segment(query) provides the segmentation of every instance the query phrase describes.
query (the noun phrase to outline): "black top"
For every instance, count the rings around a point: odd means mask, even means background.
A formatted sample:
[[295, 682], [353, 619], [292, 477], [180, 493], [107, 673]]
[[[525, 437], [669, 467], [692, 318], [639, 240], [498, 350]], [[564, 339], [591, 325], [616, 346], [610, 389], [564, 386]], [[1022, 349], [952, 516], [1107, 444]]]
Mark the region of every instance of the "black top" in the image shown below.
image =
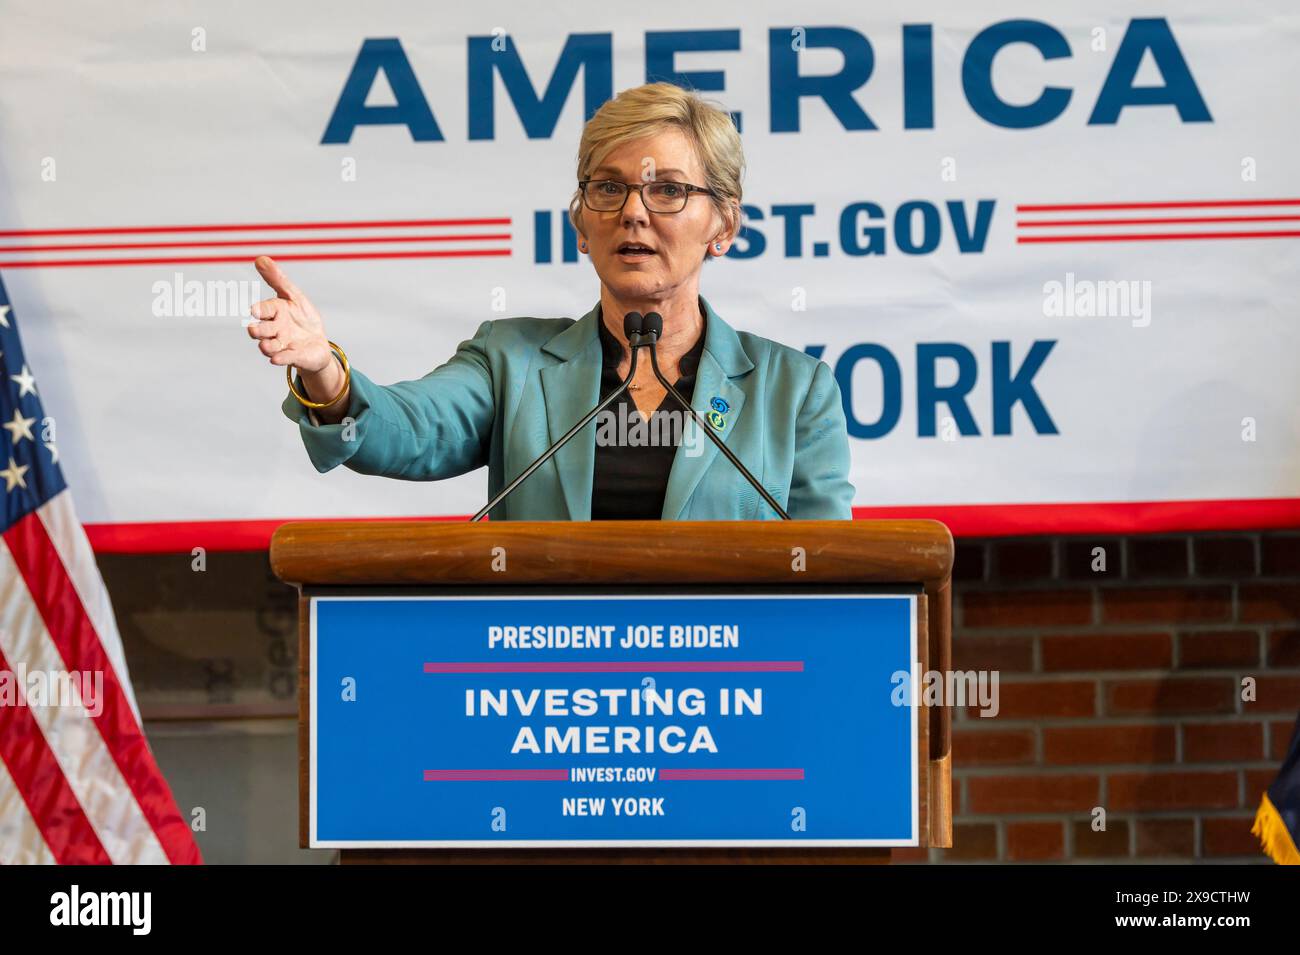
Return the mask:
[[[629, 391], [625, 391], [595, 418], [596, 437], [591, 516], [593, 520], [660, 519], [672, 464], [688, 415], [668, 393], [648, 421], [642, 417]], [[602, 400], [617, 388], [622, 380], [617, 370], [626, 350], [599, 316], [598, 327], [604, 356], [600, 393]], [[692, 349], [681, 357], [679, 365], [680, 376], [673, 386], [689, 403], [692, 399], [698, 365], [703, 353], [705, 334], [704, 329]], [[649, 362], [649, 353], [643, 349], [637, 361]]]

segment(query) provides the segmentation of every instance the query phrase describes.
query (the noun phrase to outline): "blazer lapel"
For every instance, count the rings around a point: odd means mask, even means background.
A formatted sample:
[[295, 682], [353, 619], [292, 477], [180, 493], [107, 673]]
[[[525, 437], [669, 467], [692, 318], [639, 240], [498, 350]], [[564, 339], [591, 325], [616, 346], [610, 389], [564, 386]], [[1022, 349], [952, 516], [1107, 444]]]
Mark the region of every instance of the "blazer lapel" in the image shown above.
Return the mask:
[[[691, 403], [692, 407], [714, 434], [727, 443], [745, 404], [745, 393], [732, 379], [739, 378], [754, 368], [734, 330], [717, 315], [707, 301], [701, 296], [706, 313], [706, 332], [704, 351], [699, 365]], [[691, 440], [684, 439], [676, 451], [665, 496], [662, 520], [677, 520], [708, 469], [719, 454], [717, 447], [705, 434], [695, 434]], [[720, 430], [709, 424], [708, 416], [713, 398], [721, 398], [727, 405], [723, 426]], [[692, 447], [703, 450], [693, 457], [689, 452]], [[688, 434], [698, 425], [687, 423]]]
[[[560, 359], [560, 363], [542, 368], [540, 372], [550, 444], [556, 442], [598, 403], [602, 368], [602, 352], [596, 322], [600, 320], [599, 304], [582, 318], [547, 342], [542, 349]], [[556, 468], [556, 479], [562, 491], [569, 520], [590, 520], [595, 454], [595, 419], [553, 456], [546, 466]]]

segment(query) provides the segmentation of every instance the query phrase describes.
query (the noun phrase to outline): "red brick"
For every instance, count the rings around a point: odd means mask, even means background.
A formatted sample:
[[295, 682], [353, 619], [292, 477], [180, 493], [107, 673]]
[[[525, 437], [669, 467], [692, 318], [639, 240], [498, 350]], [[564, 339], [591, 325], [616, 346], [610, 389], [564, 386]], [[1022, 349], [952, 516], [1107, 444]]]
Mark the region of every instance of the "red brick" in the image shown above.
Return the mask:
[[1300, 676], [1285, 676], [1263, 675], [1258, 678], [1256, 701], [1244, 703], [1247, 712], [1280, 712], [1295, 713], [1300, 710]]
[[1148, 818], [1137, 820], [1136, 839], [1136, 851], [1138, 856], [1152, 856], [1183, 859], [1192, 859], [1195, 853], [1195, 824], [1193, 819]]
[[1253, 816], [1210, 817], [1202, 820], [1202, 839], [1203, 855], [1207, 857], [1240, 856], [1261, 856], [1260, 842], [1250, 833], [1253, 823]]
[[895, 847], [890, 849], [890, 864], [919, 863], [928, 862], [929, 854], [929, 849], [925, 847]]
[[1231, 613], [1231, 591], [1228, 586], [1212, 586], [1109, 588], [1102, 590], [1103, 620], [1107, 623], [1142, 623], [1205, 622], [1228, 621]]
[[1193, 540], [1195, 575], [1202, 577], [1232, 577], [1236, 578], [1254, 576], [1256, 572], [1255, 545], [1252, 539], [1244, 537], [1202, 537]]
[[1235, 698], [1236, 682], [1231, 678], [1171, 678], [1163, 679], [1117, 681], [1105, 685], [1106, 713], [1110, 715], [1166, 715], [1186, 713], [1235, 713]]
[[1246, 762], [1263, 758], [1263, 724], [1256, 722], [1233, 722], [1229, 723], [1204, 723], [1183, 725], [1183, 762]]
[[1265, 535], [1261, 540], [1261, 573], [1266, 576], [1300, 576], [1300, 536], [1290, 535], [1283, 536]]
[[965, 633], [955, 636], [952, 649], [954, 670], [990, 670], [1030, 672], [1033, 668], [1033, 638], [1026, 636], [974, 636]]
[[1286, 721], [1270, 721], [1270, 749], [1268, 758], [1274, 762], [1280, 762], [1284, 760], [1289, 750], [1290, 741], [1295, 729], [1296, 724], [1294, 720]]
[[1295, 668], [1300, 667], [1300, 630], [1294, 629], [1276, 630], [1269, 634], [1267, 656], [1269, 668], [1280, 668], [1284, 667]]
[[1147, 810], [1160, 810], [1236, 808], [1238, 801], [1238, 781], [1236, 772], [1178, 772], [1153, 773], [1113, 773], [1108, 778], [1107, 808], [1112, 812]]
[[1176, 754], [1176, 732], [1174, 726], [1157, 724], [1123, 724], [1108, 723], [1076, 727], [1043, 727], [1044, 761], [1049, 764], [1084, 764], [1173, 762]]
[[963, 766], [1030, 764], [1036, 761], [1033, 730], [979, 730], [953, 729], [953, 758]]
[[1072, 822], [1074, 852], [1074, 857], [1084, 859], [1125, 858], [1129, 856], [1129, 825], [1127, 821], [1108, 818], [1106, 830], [1097, 831], [1092, 828], [1091, 819]]
[[[1061, 717], [1095, 716], [1096, 687], [1092, 681], [1019, 682], [1000, 680], [998, 697], [999, 711], [996, 720], [1054, 716]], [[979, 706], [969, 706], [968, 713], [977, 718]]]
[[1063, 626], [1086, 624], [1092, 622], [1092, 592], [1087, 589], [1073, 590], [971, 591], [961, 593], [962, 622], [964, 627], [1006, 627]]
[[973, 813], [1038, 813], [1086, 811], [1099, 804], [1099, 778], [1095, 775], [1058, 775], [1038, 774], [1010, 776], [976, 776], [967, 779], [969, 811]]
[[986, 559], [987, 545], [980, 543], [972, 543], [958, 542], [955, 546], [952, 576], [954, 581], [960, 583], [984, 581], [986, 574]]
[[1001, 582], [1041, 580], [1050, 579], [1054, 572], [1053, 541], [1041, 540], [998, 542], [994, 548], [994, 579]]
[[[1116, 539], [1066, 540], [1064, 547], [1063, 576], [1072, 580], [1098, 580], [1120, 578], [1122, 570], [1122, 542]], [[1104, 561], [1104, 569], [1093, 570], [1099, 557]], [[1102, 554], [1094, 555], [1094, 550], [1102, 549]]]
[[1129, 540], [1128, 577], [1133, 578], [1182, 578], [1188, 575], [1187, 538], [1147, 538], [1139, 537]]
[[1278, 621], [1292, 622], [1300, 618], [1300, 583], [1291, 582], [1287, 583], [1246, 583], [1239, 585], [1238, 598], [1238, 619], [1243, 622]]
[[996, 825], [990, 823], [955, 823], [953, 829], [953, 847], [941, 851], [943, 859], [950, 860], [995, 860], [998, 854]]
[[1183, 633], [1179, 635], [1179, 667], [1185, 669], [1222, 668], [1258, 665], [1260, 642], [1258, 632], [1250, 630], [1232, 630], [1228, 631], [1204, 631]]
[[1007, 859], [1013, 861], [1038, 861], [1060, 859], [1064, 856], [1064, 825], [1058, 821], [1023, 821], [1008, 823], [1006, 828], [1007, 836]]
[[1257, 809], [1264, 793], [1277, 777], [1277, 769], [1272, 767], [1267, 769], [1253, 769], [1244, 771], [1243, 807], [1253, 810]]
[[1041, 640], [1042, 664], [1044, 671], [1152, 669], [1165, 669], [1172, 665], [1172, 636], [1168, 633], [1098, 633], [1043, 636]]

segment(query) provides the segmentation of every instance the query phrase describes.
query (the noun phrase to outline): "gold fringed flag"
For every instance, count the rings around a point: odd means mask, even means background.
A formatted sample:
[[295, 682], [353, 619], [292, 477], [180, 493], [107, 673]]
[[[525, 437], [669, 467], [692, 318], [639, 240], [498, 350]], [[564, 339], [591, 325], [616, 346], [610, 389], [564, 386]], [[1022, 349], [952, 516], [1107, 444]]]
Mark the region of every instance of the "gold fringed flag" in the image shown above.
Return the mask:
[[1277, 864], [1300, 865], [1300, 854], [1297, 850], [1297, 843], [1300, 839], [1300, 717], [1290, 739], [1289, 749], [1278, 776], [1264, 793], [1251, 832], [1260, 839], [1263, 851]]

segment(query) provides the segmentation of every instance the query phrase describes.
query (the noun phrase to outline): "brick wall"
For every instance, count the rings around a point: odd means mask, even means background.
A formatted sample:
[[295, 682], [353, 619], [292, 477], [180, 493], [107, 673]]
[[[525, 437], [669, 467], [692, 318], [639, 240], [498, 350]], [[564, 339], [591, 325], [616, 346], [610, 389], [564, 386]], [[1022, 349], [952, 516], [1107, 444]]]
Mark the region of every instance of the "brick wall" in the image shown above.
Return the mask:
[[[980, 718], [975, 707], [954, 713], [954, 848], [896, 853], [896, 861], [1196, 860], [1264, 861], [1249, 830], [1262, 791], [1273, 779], [1300, 710], [1300, 533], [1267, 532], [1091, 538], [1074, 537], [958, 541], [955, 568], [953, 666], [961, 670], [998, 670], [1001, 710], [995, 718]], [[1256, 680], [1256, 701], [1241, 700], [1244, 677]], [[1092, 809], [1106, 809], [1106, 831], [1093, 831]], [[1104, 553], [1104, 570], [1093, 554]]]

